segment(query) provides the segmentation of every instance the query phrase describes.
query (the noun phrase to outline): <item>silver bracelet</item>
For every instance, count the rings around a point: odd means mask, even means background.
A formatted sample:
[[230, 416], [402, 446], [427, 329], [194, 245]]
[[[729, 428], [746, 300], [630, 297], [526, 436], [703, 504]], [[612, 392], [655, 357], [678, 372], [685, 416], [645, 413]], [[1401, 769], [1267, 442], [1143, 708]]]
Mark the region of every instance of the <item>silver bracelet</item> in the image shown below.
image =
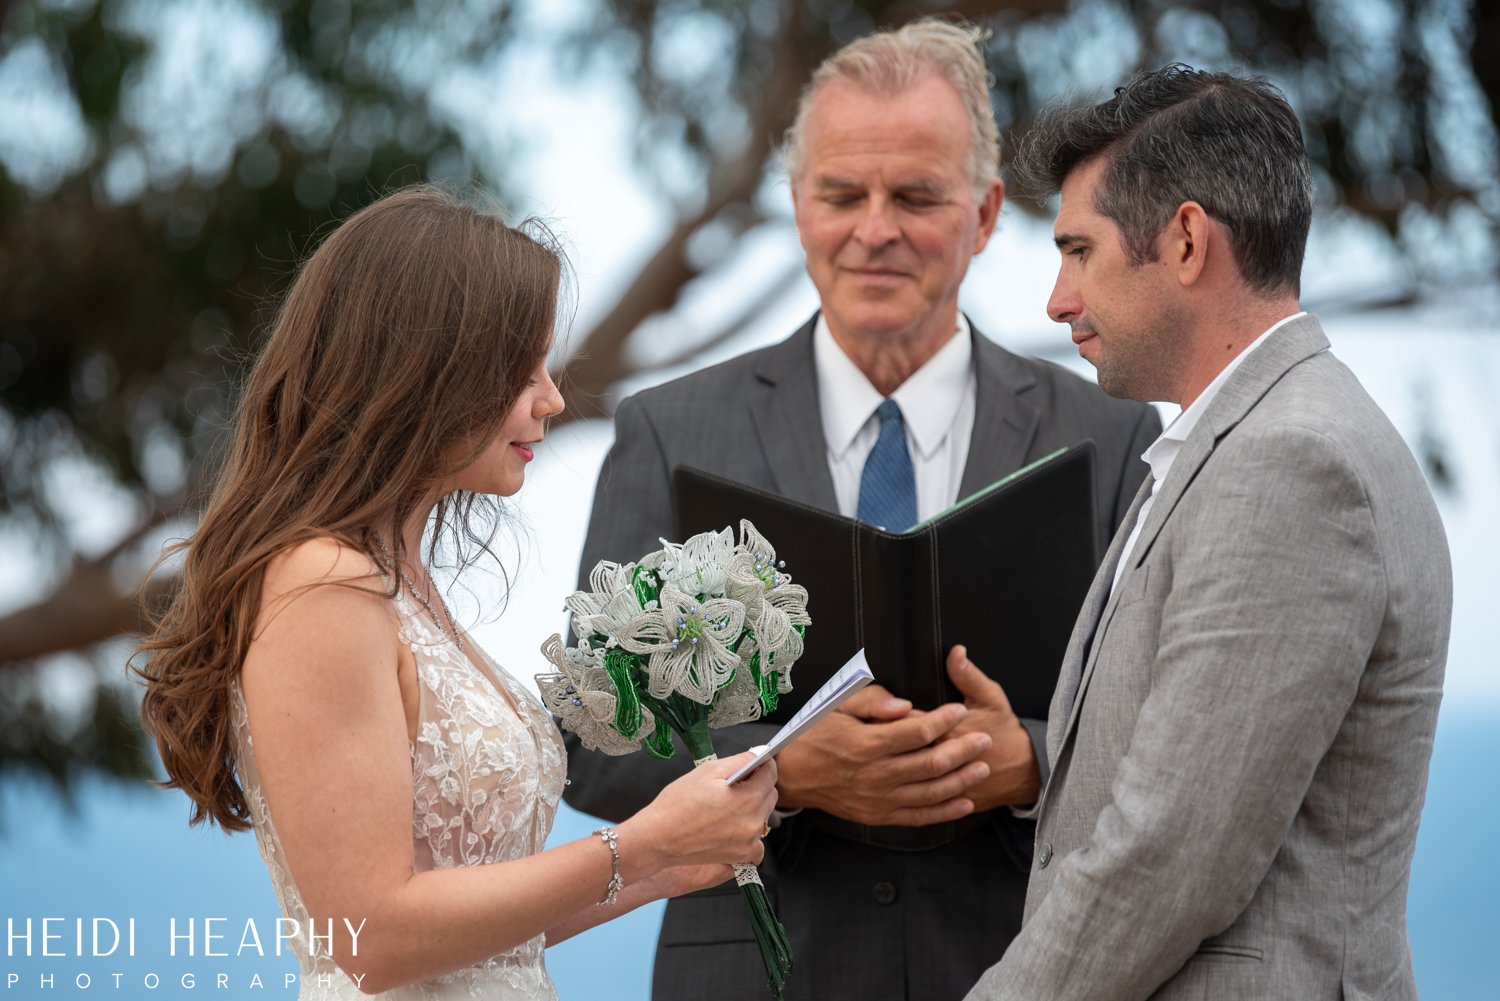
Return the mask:
[[593, 832], [601, 838], [610, 851], [612, 859], [612, 874], [608, 887], [606, 896], [600, 901], [598, 905], [612, 905], [616, 903], [618, 896], [624, 885], [621, 869], [621, 859], [617, 843], [617, 833], [614, 828], [605, 826], [600, 828]]

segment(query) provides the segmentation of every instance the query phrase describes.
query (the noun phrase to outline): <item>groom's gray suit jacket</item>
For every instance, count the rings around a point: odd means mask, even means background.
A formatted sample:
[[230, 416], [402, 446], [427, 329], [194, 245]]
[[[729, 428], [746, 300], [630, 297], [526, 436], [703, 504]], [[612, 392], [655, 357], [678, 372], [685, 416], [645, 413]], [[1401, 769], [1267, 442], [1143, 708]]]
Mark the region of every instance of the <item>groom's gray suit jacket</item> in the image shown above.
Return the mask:
[[1441, 691], [1451, 611], [1451, 572], [1445, 536], [1430, 492], [1407, 446], [1346, 367], [1332, 356], [1318, 322], [1309, 315], [1278, 330], [1230, 376], [1178, 453], [1112, 596], [1111, 577], [1149, 485], [1143, 488], [1103, 564], [1075, 629], [1051, 710], [1051, 777], [1042, 797], [1025, 927], [999, 966], [987, 973], [972, 998], [1022, 1001], [1233, 999], [1237, 1001], [1403, 1001], [1415, 998], [1405, 922], [1407, 885]]
[[[811, 809], [790, 818], [771, 836], [763, 875], [793, 944], [796, 964], [786, 986], [788, 1001], [884, 998], [958, 999], [1002, 952], [1019, 927], [1033, 832], [1030, 824], [1001, 809], [970, 825], [921, 830], [920, 836], [944, 843], [924, 850], [901, 850], [888, 842], [889, 829], [831, 832], [832, 818]], [[837, 510], [821, 424], [810, 322], [786, 341], [628, 398], [617, 409], [615, 443], [601, 469], [581, 567], [581, 580], [598, 560], [636, 559], [674, 531], [669, 474], [682, 463], [828, 510]], [[1109, 398], [1091, 384], [1052, 364], [1018, 357], [974, 332], [977, 412], [960, 494], [965, 495], [1056, 449], [1090, 437], [1097, 443], [1097, 530], [1101, 553], [1148, 469], [1138, 458], [1161, 429], [1154, 409]], [[732, 884], [669, 903], [656, 958], [653, 993], [657, 1001], [765, 999], [765, 981], [742, 902]], [[569, 804], [585, 812], [616, 821], [637, 810], [689, 765], [683, 754], [668, 763], [587, 753], [567, 734], [570, 757]], [[726, 756], [767, 740], [774, 726], [747, 724], [715, 732], [716, 748]]]

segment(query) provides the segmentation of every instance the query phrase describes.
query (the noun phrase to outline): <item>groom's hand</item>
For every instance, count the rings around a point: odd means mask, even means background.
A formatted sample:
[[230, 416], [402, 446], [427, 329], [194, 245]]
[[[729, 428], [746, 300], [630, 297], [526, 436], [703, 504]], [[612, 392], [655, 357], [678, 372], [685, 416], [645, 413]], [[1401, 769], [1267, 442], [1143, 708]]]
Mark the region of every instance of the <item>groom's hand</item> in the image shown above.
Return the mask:
[[964, 790], [963, 795], [973, 800], [977, 809], [986, 810], [1009, 805], [1026, 805], [1035, 803], [1040, 794], [1040, 775], [1030, 735], [1015, 714], [1002, 687], [987, 676], [967, 656], [966, 647], [959, 645], [952, 648], [946, 662], [950, 678], [963, 696], [967, 714], [947, 735], [946, 740], [956, 740], [981, 733], [991, 737], [991, 745], [981, 758], [988, 766], [986, 776]]
[[928, 713], [913, 712], [910, 703], [871, 683], [778, 754], [778, 809], [816, 808], [852, 822], [873, 825], [921, 826], [953, 820], [971, 813], [976, 806], [964, 791], [985, 780], [990, 767], [979, 758], [989, 750], [993, 739], [985, 732], [956, 732], [970, 712], [964, 705], [950, 704]]

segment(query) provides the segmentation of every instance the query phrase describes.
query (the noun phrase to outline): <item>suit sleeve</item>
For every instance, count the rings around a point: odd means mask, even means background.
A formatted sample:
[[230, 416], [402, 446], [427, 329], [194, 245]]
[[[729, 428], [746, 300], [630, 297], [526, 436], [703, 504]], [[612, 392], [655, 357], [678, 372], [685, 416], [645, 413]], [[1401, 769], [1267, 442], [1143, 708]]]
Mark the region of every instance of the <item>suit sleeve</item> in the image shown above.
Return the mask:
[[[988, 971], [970, 998], [1128, 1001], [1147, 998], [1185, 963], [1204, 939], [1226, 930], [1250, 902], [1294, 822], [1315, 773], [1356, 696], [1386, 606], [1385, 577], [1372, 513], [1360, 479], [1339, 446], [1312, 429], [1286, 428], [1231, 434], [1212, 455], [1154, 543], [1168, 548], [1131, 573], [1150, 573], [1140, 605], [1116, 608], [1094, 670], [1107, 670], [1106, 651], [1154, 650], [1147, 693], [1133, 719], [1114, 705], [1083, 706], [1090, 727], [1131, 726], [1126, 750], [1110, 785], [1110, 797], [1086, 843], [1058, 858], [1053, 884], [1000, 964]], [[1039, 836], [1046, 839], [1050, 804], [1044, 807]]]
[[[659, 539], [674, 532], [668, 459], [645, 406], [634, 396], [622, 402], [615, 417], [616, 438], [600, 470], [579, 573], [580, 587], [586, 586], [589, 572], [600, 559], [622, 562], [636, 559], [660, 546]], [[574, 809], [613, 822], [621, 821], [649, 803], [664, 786], [693, 766], [680, 744], [674, 758], [662, 761], [641, 753], [617, 757], [586, 750], [572, 733], [563, 731], [569, 758], [569, 781], [564, 798]], [[776, 728], [770, 724], [752, 723], [711, 731], [716, 751], [723, 758], [769, 740]]]

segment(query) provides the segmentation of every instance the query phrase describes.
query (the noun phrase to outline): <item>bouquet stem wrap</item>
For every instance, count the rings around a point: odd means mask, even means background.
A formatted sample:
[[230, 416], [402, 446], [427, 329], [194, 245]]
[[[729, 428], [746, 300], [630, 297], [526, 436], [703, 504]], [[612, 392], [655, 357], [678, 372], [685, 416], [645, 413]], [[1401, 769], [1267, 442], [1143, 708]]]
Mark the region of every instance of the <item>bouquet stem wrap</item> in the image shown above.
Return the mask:
[[[748, 910], [751, 924], [768, 979], [768, 985], [775, 999], [782, 999], [786, 974], [791, 971], [793, 963], [792, 952], [783, 926], [770, 906], [763, 883], [756, 867], [748, 862], [733, 865], [736, 881]], [[717, 755], [710, 750], [708, 755], [694, 758], [695, 767], [717, 759]]]

